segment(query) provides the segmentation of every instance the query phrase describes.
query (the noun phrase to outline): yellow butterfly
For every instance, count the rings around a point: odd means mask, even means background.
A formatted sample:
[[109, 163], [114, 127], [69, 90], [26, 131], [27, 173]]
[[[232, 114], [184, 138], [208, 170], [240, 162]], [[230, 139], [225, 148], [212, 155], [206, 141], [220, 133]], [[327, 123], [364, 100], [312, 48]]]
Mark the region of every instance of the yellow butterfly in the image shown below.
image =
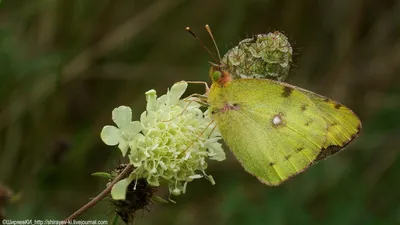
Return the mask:
[[[361, 128], [361, 121], [349, 108], [335, 101], [307, 90], [285, 83], [273, 80], [252, 78], [234, 79], [223, 64], [219, 65], [214, 64], [210, 70], [210, 77], [213, 83], [208, 93], [207, 103], [212, 117], [220, 131], [225, 142], [247, 172], [257, 177], [261, 182], [271, 186], [275, 186], [303, 171], [316, 162], [334, 154], [340, 151], [359, 135]], [[214, 39], [207, 26], [209, 33], [215, 43]]]

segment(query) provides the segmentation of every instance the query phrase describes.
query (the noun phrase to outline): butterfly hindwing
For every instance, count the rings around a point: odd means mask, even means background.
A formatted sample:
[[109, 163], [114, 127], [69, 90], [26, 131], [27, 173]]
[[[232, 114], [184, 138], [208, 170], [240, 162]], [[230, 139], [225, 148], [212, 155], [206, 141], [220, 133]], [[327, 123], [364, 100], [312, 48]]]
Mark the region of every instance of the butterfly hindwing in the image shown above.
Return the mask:
[[[263, 79], [240, 79], [231, 81], [224, 86], [215, 83], [211, 88], [208, 101], [211, 107], [212, 115], [226, 143], [247, 171], [255, 176], [261, 181], [269, 185], [277, 185], [294, 175], [304, 170], [311, 164], [316, 161], [325, 148], [325, 153], [334, 146], [341, 147], [348, 139], [349, 135], [354, 135], [356, 123], [353, 118], [346, 116], [347, 108], [343, 108], [344, 112], [339, 115], [330, 116], [332, 110], [329, 104], [320, 104], [318, 95], [312, 96], [295, 87], [274, 81]], [[338, 123], [334, 127], [329, 122]], [[323, 102], [326, 98], [321, 98]]]

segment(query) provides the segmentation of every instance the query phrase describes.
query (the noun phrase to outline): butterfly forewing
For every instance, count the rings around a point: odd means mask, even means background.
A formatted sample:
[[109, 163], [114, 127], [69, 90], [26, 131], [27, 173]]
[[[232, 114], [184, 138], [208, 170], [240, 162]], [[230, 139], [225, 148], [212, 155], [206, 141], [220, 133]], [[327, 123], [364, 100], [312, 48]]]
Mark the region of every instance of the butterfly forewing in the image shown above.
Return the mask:
[[306, 90], [301, 91], [306, 94], [317, 106], [322, 113], [321, 116], [324, 118], [328, 125], [327, 134], [327, 139], [320, 154], [317, 158], [318, 161], [325, 158], [340, 151], [341, 150], [356, 137], [357, 137], [360, 131], [361, 127], [361, 123], [359, 119], [356, 114], [352, 112], [349, 108], [335, 101], [325, 97]]

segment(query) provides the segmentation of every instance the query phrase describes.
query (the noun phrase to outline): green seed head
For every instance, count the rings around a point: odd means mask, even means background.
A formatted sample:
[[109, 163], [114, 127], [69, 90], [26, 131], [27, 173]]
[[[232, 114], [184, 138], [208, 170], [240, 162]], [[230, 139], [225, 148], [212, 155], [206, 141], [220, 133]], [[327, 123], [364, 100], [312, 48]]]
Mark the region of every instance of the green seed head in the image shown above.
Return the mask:
[[272, 32], [274, 33], [262, 34], [257, 35], [252, 38], [245, 39], [239, 43], [239, 44], [228, 51], [221, 60], [224, 68], [232, 74], [233, 78], [264, 78], [282, 81], [287, 77], [290, 69], [290, 64], [292, 61], [292, 48], [286, 36], [279, 32]]

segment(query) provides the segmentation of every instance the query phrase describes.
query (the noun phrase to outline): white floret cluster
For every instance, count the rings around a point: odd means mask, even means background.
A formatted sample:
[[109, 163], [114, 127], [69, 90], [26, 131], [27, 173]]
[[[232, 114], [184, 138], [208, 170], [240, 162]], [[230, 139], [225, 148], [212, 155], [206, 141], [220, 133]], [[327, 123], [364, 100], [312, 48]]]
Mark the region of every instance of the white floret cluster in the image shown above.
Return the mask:
[[172, 86], [168, 93], [157, 98], [156, 91], [152, 90], [145, 93], [147, 102], [146, 111], [141, 114], [140, 121], [132, 121], [132, 110], [126, 106], [121, 106], [113, 110], [112, 118], [117, 126], [106, 125], [101, 132], [101, 137], [106, 145], [117, 145], [121, 151], [123, 156], [128, 155], [130, 163], [135, 168], [129, 177], [121, 181], [115, 185], [113, 198], [124, 198], [127, 185], [131, 182], [144, 177], [151, 186], [158, 186], [162, 183], [168, 183], [170, 194], [179, 195], [186, 192], [187, 182], [203, 177], [214, 183], [213, 178], [205, 173], [207, 166], [206, 158], [221, 161], [225, 159], [225, 154], [219, 142], [221, 135], [212, 122], [208, 112], [200, 109], [201, 105], [191, 99], [180, 99], [187, 87], [187, 82], [179, 82]]

